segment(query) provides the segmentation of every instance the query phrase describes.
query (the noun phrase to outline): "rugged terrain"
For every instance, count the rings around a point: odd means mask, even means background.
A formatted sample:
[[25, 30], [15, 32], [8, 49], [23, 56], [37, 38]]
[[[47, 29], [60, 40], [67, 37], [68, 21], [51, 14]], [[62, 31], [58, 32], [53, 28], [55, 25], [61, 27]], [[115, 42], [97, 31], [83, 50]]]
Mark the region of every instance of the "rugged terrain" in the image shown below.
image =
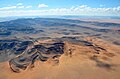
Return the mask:
[[105, 21], [94, 20], [72, 19], [68, 19], [48, 18], [29, 18], [25, 19], [20, 19], [2, 22], [0, 22], [0, 75], [0, 79], [33, 79], [63, 79], [61, 78], [70, 79], [119, 79], [120, 77], [119, 72], [120, 74], [120, 60], [119, 62], [120, 56], [120, 23], [109, 20]]

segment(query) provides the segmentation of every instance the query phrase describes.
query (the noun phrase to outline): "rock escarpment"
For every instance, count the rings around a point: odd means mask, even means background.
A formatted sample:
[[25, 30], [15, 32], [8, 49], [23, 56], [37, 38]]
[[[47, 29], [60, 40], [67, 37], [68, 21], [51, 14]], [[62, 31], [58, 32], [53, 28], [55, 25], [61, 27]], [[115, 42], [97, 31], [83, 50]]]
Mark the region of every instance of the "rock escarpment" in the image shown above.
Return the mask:
[[[62, 63], [64, 59], [68, 58], [69, 60], [69, 56], [71, 58], [74, 60], [74, 58], [79, 57], [82, 59], [87, 59], [95, 62], [97, 67], [103, 68], [108, 70], [112, 70], [114, 69], [114, 65], [109, 61], [113, 58], [112, 57], [116, 56], [116, 53], [113, 52], [118, 52], [118, 47], [115, 46], [116, 50], [110, 48], [111, 44], [107, 44], [109, 43], [103, 41], [99, 39], [91, 38], [87, 38], [83, 39], [72, 37], [73, 38], [67, 37], [64, 38], [57, 39], [43, 40], [39, 40], [35, 42], [29, 44], [25, 44], [25, 42], [21, 47], [27, 46], [25, 50], [19, 54], [13, 53], [17, 55], [11, 59], [10, 58], [9, 65], [11, 69], [11, 70], [18, 73], [29, 68], [33, 68], [36, 60], [42, 62], [48, 62], [53, 65], [60, 64]], [[114, 47], [113, 45], [112, 47]], [[21, 49], [20, 47], [19, 49]], [[15, 49], [14, 51], [16, 51]], [[67, 55], [68, 57], [66, 57]]]
[[64, 52], [64, 43], [62, 42], [47, 42], [45, 43], [36, 44], [35, 46], [35, 44], [28, 46], [25, 51], [24, 50], [22, 54], [18, 55], [10, 60], [9, 63], [10, 67], [12, 70], [13, 71], [18, 73], [23, 70], [27, 69], [28, 67], [33, 68], [34, 66], [34, 62], [37, 60], [41, 60], [39, 61], [44, 62], [48, 60], [49, 59], [51, 59], [54, 63], [58, 64], [56, 63], [59, 63], [59, 58]]

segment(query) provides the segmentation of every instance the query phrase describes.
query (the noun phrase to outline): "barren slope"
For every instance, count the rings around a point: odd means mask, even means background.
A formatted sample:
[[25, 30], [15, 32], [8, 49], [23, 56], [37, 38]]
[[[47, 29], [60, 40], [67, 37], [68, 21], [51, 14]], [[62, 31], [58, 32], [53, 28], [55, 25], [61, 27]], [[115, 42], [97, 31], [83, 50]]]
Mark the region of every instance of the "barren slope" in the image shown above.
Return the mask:
[[64, 54], [62, 55], [61, 56], [59, 60], [60, 60], [59, 64], [56, 64], [50, 60], [50, 59], [45, 62], [42, 62], [38, 60], [35, 61], [35, 67], [31, 68], [28, 67], [27, 69], [22, 71], [23, 72], [18, 73], [14, 73], [10, 68], [8, 62], [6, 62], [0, 63], [0, 79], [120, 79], [120, 74], [119, 76], [120, 70], [120, 59], [119, 61], [120, 55], [120, 47], [116, 45], [110, 44], [107, 42], [97, 38], [92, 38], [88, 37], [83, 40], [89, 42], [89, 44], [83, 45], [85, 43], [80, 43], [76, 44], [71, 42], [66, 41], [65, 44]]

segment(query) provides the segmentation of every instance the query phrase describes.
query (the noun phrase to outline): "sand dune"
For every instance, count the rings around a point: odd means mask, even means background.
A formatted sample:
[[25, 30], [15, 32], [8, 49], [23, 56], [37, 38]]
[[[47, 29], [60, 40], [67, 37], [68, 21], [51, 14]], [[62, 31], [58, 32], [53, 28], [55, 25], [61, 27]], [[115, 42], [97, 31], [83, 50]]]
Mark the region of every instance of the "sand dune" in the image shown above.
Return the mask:
[[28, 67], [27, 69], [22, 71], [23, 72], [18, 73], [14, 73], [9, 67], [9, 66], [8, 62], [4, 62], [0, 63], [0, 70], [1, 70], [0, 74], [0, 79], [120, 79], [120, 74], [119, 76], [120, 70], [120, 60], [119, 62], [120, 54], [120, 47], [116, 45], [110, 44], [107, 42], [97, 38], [92, 38], [88, 37], [88, 38], [83, 39], [86, 40], [92, 43], [92, 45], [91, 46], [87, 46], [80, 44], [75, 44], [70, 42], [66, 42], [65, 44], [65, 48], [64, 52], [66, 52], [62, 55], [61, 55], [59, 64], [56, 64], [50, 60], [46, 61], [47, 62], [42, 62], [38, 60], [35, 61], [35, 67], [31, 68]]

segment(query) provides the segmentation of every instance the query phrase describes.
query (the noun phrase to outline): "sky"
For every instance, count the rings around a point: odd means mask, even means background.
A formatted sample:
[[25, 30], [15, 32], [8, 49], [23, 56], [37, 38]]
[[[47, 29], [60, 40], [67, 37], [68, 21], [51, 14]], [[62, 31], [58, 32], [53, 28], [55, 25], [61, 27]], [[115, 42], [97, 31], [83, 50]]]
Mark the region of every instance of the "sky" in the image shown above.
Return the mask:
[[0, 17], [15, 16], [33, 16], [50, 15], [75, 15], [79, 16], [77, 15], [83, 16], [81, 15], [86, 16], [120, 16], [120, 0], [0, 0]]

